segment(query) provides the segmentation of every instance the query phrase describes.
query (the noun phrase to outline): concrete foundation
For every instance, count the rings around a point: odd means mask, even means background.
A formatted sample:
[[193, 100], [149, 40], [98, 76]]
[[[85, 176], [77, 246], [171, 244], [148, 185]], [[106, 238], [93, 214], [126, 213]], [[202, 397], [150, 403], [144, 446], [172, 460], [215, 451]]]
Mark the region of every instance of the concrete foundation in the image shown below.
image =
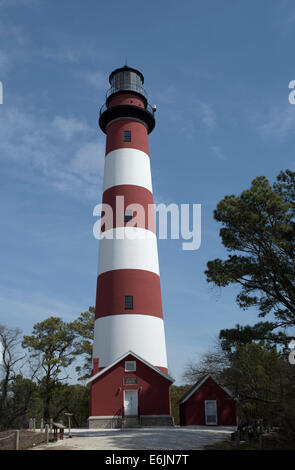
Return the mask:
[[140, 425], [143, 426], [152, 426], [150, 427], [157, 426], [174, 426], [174, 420], [172, 416], [168, 415], [143, 415], [141, 416], [140, 417]]
[[[127, 427], [135, 427], [131, 421], [120, 416], [110, 417], [112, 416], [105, 416], [101, 417], [97, 416], [92, 416], [88, 418], [88, 428], [91, 429], [100, 429], [98, 428], [107, 429]], [[167, 426], [174, 426], [174, 420], [172, 416], [168, 415], [142, 415], [136, 423], [136, 427], [140, 426], [141, 427], [150, 426], [148, 427]]]
[[120, 416], [110, 417], [112, 416], [106, 417], [93, 416], [88, 418], [88, 420], [87, 424], [89, 429], [94, 429], [103, 428], [108, 429], [117, 428], [121, 428], [122, 426], [122, 417]]

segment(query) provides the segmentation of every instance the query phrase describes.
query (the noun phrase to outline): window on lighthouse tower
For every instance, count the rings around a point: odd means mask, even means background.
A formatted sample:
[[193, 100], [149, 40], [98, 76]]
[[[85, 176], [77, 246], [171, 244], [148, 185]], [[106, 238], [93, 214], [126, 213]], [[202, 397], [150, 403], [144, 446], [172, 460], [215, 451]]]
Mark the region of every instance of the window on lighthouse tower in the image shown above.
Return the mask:
[[125, 309], [133, 309], [133, 296], [130, 295], [126, 295], [125, 298]]
[[124, 142], [131, 142], [131, 130], [124, 130], [123, 132]]
[[132, 219], [132, 215], [133, 215], [131, 210], [125, 210], [124, 217], [124, 222], [128, 222]]

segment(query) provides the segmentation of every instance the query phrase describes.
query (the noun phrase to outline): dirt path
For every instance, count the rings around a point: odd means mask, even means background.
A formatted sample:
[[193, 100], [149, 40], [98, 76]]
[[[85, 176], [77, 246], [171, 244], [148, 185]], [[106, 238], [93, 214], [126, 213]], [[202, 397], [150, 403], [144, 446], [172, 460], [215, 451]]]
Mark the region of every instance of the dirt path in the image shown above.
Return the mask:
[[129, 429], [119, 430], [73, 430], [71, 439], [66, 432], [64, 439], [57, 442], [46, 445], [41, 445], [34, 448], [36, 450], [187, 450], [202, 449], [206, 445], [225, 440], [229, 440], [231, 435], [235, 428], [211, 427], [196, 427], [152, 428]]

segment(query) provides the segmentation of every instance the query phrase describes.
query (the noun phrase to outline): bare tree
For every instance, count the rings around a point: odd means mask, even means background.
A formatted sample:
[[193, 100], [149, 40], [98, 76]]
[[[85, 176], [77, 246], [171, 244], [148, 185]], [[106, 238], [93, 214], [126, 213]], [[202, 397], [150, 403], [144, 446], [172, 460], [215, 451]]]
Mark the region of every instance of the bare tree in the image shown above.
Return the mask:
[[17, 374], [17, 365], [20, 365], [20, 361], [26, 356], [21, 355], [19, 348], [21, 341], [21, 331], [17, 328], [8, 328], [3, 325], [0, 325], [0, 399], [0, 416], [3, 417], [6, 409], [8, 396], [10, 383], [14, 380]]
[[204, 376], [208, 374], [212, 374], [216, 378], [220, 379], [223, 373], [230, 365], [230, 359], [228, 354], [221, 347], [220, 342], [217, 338], [212, 348], [203, 354], [197, 362], [190, 361], [186, 366], [183, 376], [187, 383], [192, 384], [198, 381]]

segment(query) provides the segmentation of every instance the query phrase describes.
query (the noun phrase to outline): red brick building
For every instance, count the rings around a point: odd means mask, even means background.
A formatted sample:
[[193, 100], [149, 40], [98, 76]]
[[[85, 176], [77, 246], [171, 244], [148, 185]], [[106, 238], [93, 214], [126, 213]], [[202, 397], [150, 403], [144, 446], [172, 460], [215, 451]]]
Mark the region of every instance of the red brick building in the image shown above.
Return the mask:
[[99, 365], [96, 360], [92, 376], [88, 381], [91, 385], [91, 401], [90, 406], [91, 414], [89, 418], [89, 427], [120, 427], [123, 419], [133, 420], [140, 425], [163, 425], [172, 424], [170, 404], [170, 387], [173, 382], [172, 378], [131, 351], [129, 351], [109, 366], [99, 370]]
[[236, 426], [236, 400], [232, 394], [228, 389], [217, 382], [218, 381], [209, 374], [200, 379], [178, 402], [179, 406], [180, 426], [191, 425], [209, 425], [232, 426]]

